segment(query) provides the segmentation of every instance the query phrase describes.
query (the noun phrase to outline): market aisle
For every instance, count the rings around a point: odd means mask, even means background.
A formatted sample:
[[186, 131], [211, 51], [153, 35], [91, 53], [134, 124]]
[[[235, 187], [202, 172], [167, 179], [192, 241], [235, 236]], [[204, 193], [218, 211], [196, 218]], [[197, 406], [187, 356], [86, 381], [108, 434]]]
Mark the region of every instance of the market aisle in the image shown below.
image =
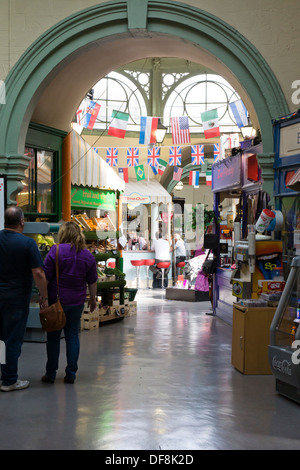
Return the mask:
[[205, 314], [209, 308], [209, 303], [188, 303], [165, 300], [161, 290], [141, 290], [138, 294], [138, 314], [118, 322], [104, 325], [99, 330], [81, 332], [81, 347], [80, 368], [76, 385], [64, 385], [63, 380], [65, 363], [63, 340], [61, 367], [55, 386], [41, 383], [40, 378], [44, 372], [45, 356], [45, 344], [25, 343], [20, 364], [20, 376], [32, 382], [28, 390], [0, 394], [0, 421], [1, 449], [139, 450], [252, 449], [300, 449], [300, 436], [299, 406], [275, 393], [273, 376], [244, 376], [231, 367], [231, 328], [219, 319]]

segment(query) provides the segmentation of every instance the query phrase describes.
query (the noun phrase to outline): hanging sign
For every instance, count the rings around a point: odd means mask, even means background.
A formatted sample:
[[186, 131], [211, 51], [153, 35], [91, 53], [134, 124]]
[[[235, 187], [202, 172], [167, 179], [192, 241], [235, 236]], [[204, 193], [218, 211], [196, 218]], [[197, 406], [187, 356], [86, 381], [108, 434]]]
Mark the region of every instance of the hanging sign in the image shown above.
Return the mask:
[[111, 211], [115, 211], [116, 205], [116, 197], [114, 191], [107, 191], [94, 188], [90, 188], [75, 186], [71, 186], [71, 206], [74, 210], [75, 208], [82, 209], [99, 209]]
[[300, 122], [295, 124], [291, 125], [281, 128], [280, 135], [280, 150], [279, 154], [280, 158], [282, 158], [295, 155], [300, 154]]
[[217, 163], [212, 165], [212, 191], [217, 192], [223, 189], [232, 189], [237, 188], [242, 186], [242, 159], [240, 154], [233, 157], [229, 157], [222, 160]]
[[4, 214], [6, 207], [6, 176], [2, 175], [0, 175], [0, 230], [4, 229]]

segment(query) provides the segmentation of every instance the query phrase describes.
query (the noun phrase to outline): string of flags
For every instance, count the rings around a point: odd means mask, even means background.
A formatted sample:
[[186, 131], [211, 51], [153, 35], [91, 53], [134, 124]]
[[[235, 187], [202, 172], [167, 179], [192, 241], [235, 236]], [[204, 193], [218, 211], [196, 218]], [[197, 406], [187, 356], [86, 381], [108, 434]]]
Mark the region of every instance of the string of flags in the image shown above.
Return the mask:
[[[182, 145], [191, 144], [189, 126], [188, 116], [171, 117], [170, 122], [173, 145], [169, 147], [169, 162], [160, 158], [161, 147], [155, 147], [157, 129], [159, 121], [159, 117], [146, 117], [142, 116], [141, 120], [139, 140], [139, 145], [149, 145], [147, 157], [147, 164], [152, 170], [155, 175], [162, 175], [168, 165], [174, 167], [173, 176], [174, 181], [180, 181], [183, 171], [181, 167]], [[201, 117], [204, 133], [206, 139], [220, 136], [220, 143], [214, 144], [214, 163], [225, 157], [225, 149], [239, 146], [239, 134], [234, 134], [221, 136], [218, 115], [218, 108], [201, 113]], [[138, 181], [145, 179], [144, 165], [140, 164], [139, 157], [139, 147], [127, 147], [127, 167], [118, 169], [119, 176], [128, 182], [128, 168], [133, 167]], [[120, 111], [112, 110], [112, 116], [107, 135], [124, 139], [130, 114]], [[94, 101], [90, 101], [89, 105], [84, 109], [77, 109], [77, 122], [85, 128], [93, 129], [100, 111], [101, 105]], [[248, 124], [247, 110], [241, 99], [229, 104], [229, 105], [237, 125], [240, 129]], [[201, 165], [205, 164], [204, 155], [204, 145], [191, 145], [191, 165]], [[118, 167], [118, 147], [108, 147], [106, 151], [106, 163], [113, 167]], [[189, 178], [189, 184], [199, 188], [199, 171], [190, 171]], [[211, 186], [211, 172], [206, 172], [206, 184]], [[99, 147], [92, 148], [99, 154]]]

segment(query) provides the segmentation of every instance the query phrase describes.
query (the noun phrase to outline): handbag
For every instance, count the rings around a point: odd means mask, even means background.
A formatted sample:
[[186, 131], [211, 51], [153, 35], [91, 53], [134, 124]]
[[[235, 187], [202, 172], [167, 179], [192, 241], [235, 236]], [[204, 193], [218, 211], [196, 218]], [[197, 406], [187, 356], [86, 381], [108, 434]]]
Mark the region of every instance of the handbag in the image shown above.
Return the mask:
[[217, 265], [217, 260], [215, 257], [212, 259], [208, 259], [209, 253], [210, 255], [211, 250], [210, 249], [203, 264], [201, 270], [202, 268], [202, 272], [207, 275], [216, 273]]
[[59, 298], [59, 274], [58, 257], [59, 245], [56, 245], [56, 269], [57, 291], [57, 298], [56, 302], [49, 306], [45, 308], [40, 310], [39, 314], [40, 320], [43, 330], [47, 332], [51, 332], [60, 330], [65, 327], [66, 321], [66, 317]]

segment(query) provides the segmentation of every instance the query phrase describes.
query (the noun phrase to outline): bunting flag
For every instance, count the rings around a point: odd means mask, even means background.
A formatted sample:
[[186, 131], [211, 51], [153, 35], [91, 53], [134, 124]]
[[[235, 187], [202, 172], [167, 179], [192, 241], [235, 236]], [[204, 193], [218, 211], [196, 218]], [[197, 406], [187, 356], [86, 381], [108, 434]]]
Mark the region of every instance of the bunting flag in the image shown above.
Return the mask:
[[94, 101], [90, 101], [90, 102], [86, 110], [86, 114], [85, 115], [82, 119], [82, 123], [83, 127], [90, 129], [93, 129], [101, 107], [98, 103]]
[[204, 145], [194, 145], [191, 148], [192, 165], [199, 165], [204, 164]]
[[119, 176], [122, 180], [123, 179], [127, 184], [129, 180], [128, 177], [128, 168], [119, 168], [118, 170]]
[[242, 100], [241, 99], [229, 104], [230, 108], [232, 112], [237, 125], [240, 128], [246, 126], [247, 126], [248, 122], [247, 110]]
[[131, 147], [127, 148], [127, 166], [130, 167], [138, 166], [139, 164], [139, 148], [137, 147]]
[[190, 171], [189, 174], [189, 185], [191, 185], [195, 187], [195, 188], [199, 188], [199, 184], [200, 172], [198, 171]]
[[220, 160], [220, 144], [214, 144], [214, 162], [216, 162]]
[[107, 148], [106, 161], [106, 163], [112, 167], [118, 166], [118, 150], [115, 146], [114, 148]]
[[156, 141], [156, 133], [158, 122], [158, 118], [156, 117], [141, 117], [141, 126], [139, 140], [139, 144], [154, 144]]
[[230, 149], [235, 147], [239, 147], [239, 134], [237, 133], [233, 134], [227, 135], [222, 135], [220, 138], [220, 159], [226, 158], [225, 157], [225, 151], [226, 149]]
[[176, 166], [181, 165], [181, 159], [182, 151], [181, 147], [177, 147], [173, 146], [174, 147], [170, 147], [169, 152], [169, 165], [172, 166]]
[[206, 174], [206, 185], [208, 186], [212, 186], [212, 171], [207, 171]]
[[159, 162], [160, 152], [160, 147], [154, 147], [148, 149], [148, 158], [147, 163], [148, 165], [153, 167], [158, 166]]
[[134, 167], [136, 175], [137, 181], [140, 181], [145, 179], [145, 175], [144, 168], [143, 164], [139, 165]]
[[127, 127], [128, 120], [129, 118], [129, 114], [124, 112], [113, 110], [112, 113], [112, 120], [109, 127], [108, 131], [108, 135], [124, 139]]
[[95, 151], [94, 152], [98, 154], [99, 152], [99, 148], [97, 147], [93, 147], [91, 148]]
[[220, 131], [218, 119], [218, 112], [217, 108], [212, 110], [201, 113], [201, 118], [203, 126], [205, 139], [206, 138], [210, 138], [215, 137], [220, 135]]
[[155, 176], [158, 174], [158, 167], [156, 166], [150, 166]]
[[165, 170], [167, 166], [167, 162], [161, 159], [159, 159], [158, 167], [158, 171], [159, 175], [162, 175]]
[[188, 118], [187, 116], [183, 116], [181, 117], [171, 117], [171, 129], [172, 135], [173, 145], [187, 144], [190, 143], [190, 138], [189, 123]]
[[182, 180], [181, 179], [182, 174], [183, 170], [184, 169], [176, 166], [174, 167], [173, 176], [173, 180], [178, 181]]

